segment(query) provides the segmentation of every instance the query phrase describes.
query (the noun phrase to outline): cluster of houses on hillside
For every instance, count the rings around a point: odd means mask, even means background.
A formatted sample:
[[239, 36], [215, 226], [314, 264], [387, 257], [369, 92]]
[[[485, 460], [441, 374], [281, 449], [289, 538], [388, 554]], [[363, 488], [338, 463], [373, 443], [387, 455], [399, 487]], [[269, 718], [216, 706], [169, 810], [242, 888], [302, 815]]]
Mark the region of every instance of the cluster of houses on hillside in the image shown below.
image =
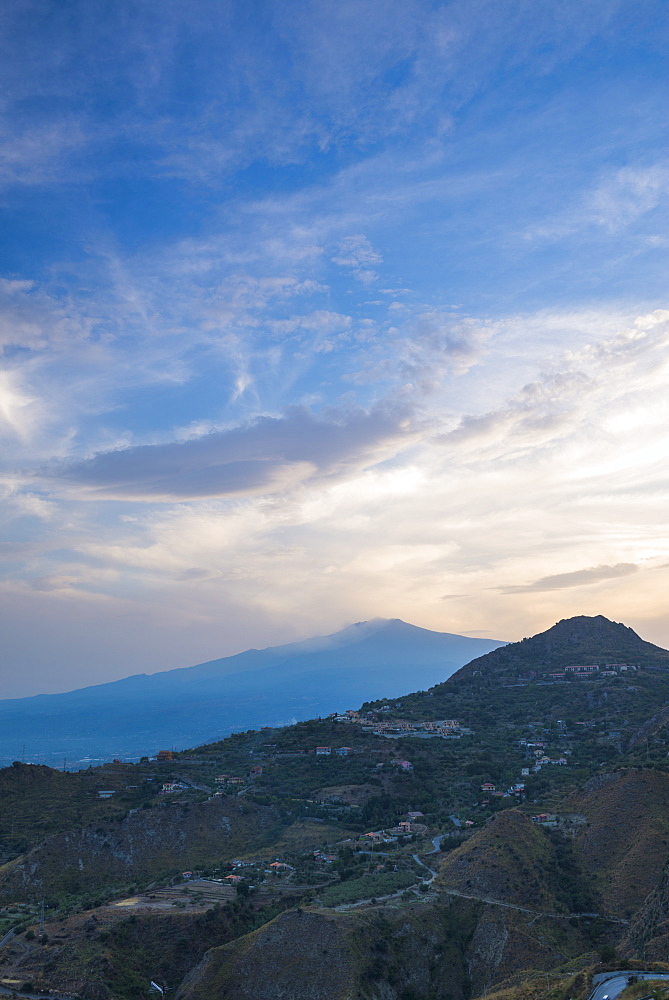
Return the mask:
[[536, 773], [541, 770], [543, 765], [556, 765], [561, 766], [568, 765], [568, 759], [563, 756], [553, 758], [543, 755], [538, 756], [532, 768], [532, 772]]
[[[495, 798], [507, 798], [511, 796], [516, 796], [523, 799], [525, 791], [525, 784], [521, 782], [514, 784], [504, 791], [497, 789], [495, 784], [491, 782], [484, 782], [480, 787], [481, 791], [485, 793], [490, 797]], [[484, 806], [489, 804], [489, 799], [483, 799], [480, 804]]]
[[[257, 876], [259, 867], [263, 869], [263, 874], [276, 877], [289, 875], [296, 870], [292, 865], [280, 860], [275, 860], [269, 863], [262, 860], [251, 862], [233, 861], [232, 865], [235, 871], [230, 874], [221, 877], [209, 876], [206, 881], [235, 886], [242, 882], [245, 876], [237, 873], [239, 869], [253, 869]], [[195, 877], [199, 877], [197, 873], [190, 871], [184, 871], [181, 876], [186, 880], [190, 880]], [[251, 877], [255, 877], [252, 871]], [[249, 877], [247, 872], [246, 877]]]
[[360, 725], [364, 731], [372, 732], [377, 735], [393, 738], [410, 736], [423, 737], [459, 738], [465, 734], [471, 734], [471, 729], [465, 728], [459, 720], [410, 721], [390, 718], [379, 721], [372, 718], [372, 714], [362, 715], [358, 712], [353, 710], [348, 710], [342, 714], [329, 716], [333, 721], [351, 723]]
[[[532, 767], [521, 767], [521, 778], [529, 777], [531, 772], [538, 773], [544, 765], [552, 765], [561, 766], [568, 765], [569, 761], [566, 756], [554, 757], [547, 756], [544, 751], [545, 743], [524, 740], [520, 740], [518, 744], [534, 752], [535, 761]], [[504, 791], [498, 790], [493, 782], [488, 781], [481, 784], [480, 789], [490, 797], [499, 798], [507, 798], [515, 795], [522, 800], [525, 795], [525, 785], [523, 781], [512, 784]], [[489, 805], [489, 799], [483, 799], [480, 804]]]
[[262, 776], [264, 769], [262, 765], [256, 764], [251, 766], [248, 778], [227, 774], [221, 774], [215, 777], [215, 782], [220, 785], [237, 786], [247, 785], [250, 778], [252, 780]]
[[613, 676], [630, 671], [634, 672], [639, 669], [639, 665], [616, 663], [601, 665], [570, 665], [561, 670], [550, 672], [548, 675], [551, 680], [564, 680], [570, 677], [581, 679], [586, 679], [601, 676]]
[[416, 821], [422, 819], [424, 815], [421, 811], [412, 811], [405, 814], [407, 819], [399, 821], [395, 827], [382, 830], [371, 831], [360, 836], [359, 840], [365, 843], [388, 843], [396, 841], [399, 836], [409, 835], [414, 833], [423, 834], [427, 831], [427, 825]]
[[627, 672], [635, 672], [642, 669], [656, 669], [652, 667], [643, 668], [640, 664], [616, 663], [609, 663], [605, 664], [574, 664], [546, 672], [540, 668], [532, 669], [517, 674], [518, 679], [512, 684], [506, 684], [505, 687], [525, 686], [529, 682], [548, 683], [578, 679], [594, 679], [600, 677], [622, 676]]
[[161, 791], [161, 794], [167, 794], [179, 792], [186, 790], [189, 786], [183, 782], [177, 781], [168, 781], [163, 783]]
[[[522, 739], [518, 741], [518, 745], [533, 754], [535, 760], [531, 769], [535, 774], [545, 765], [554, 765], [561, 766], [568, 765], [569, 762], [566, 755], [555, 757], [548, 756], [545, 751], [546, 744], [544, 742]], [[530, 768], [524, 768], [521, 773], [526, 777], [530, 772]], [[558, 720], [558, 728], [564, 728], [564, 721]], [[565, 751], [565, 754], [570, 754], [572, 751]]]
[[313, 857], [317, 862], [321, 862], [326, 864], [330, 864], [338, 860], [338, 854], [328, 853], [318, 849], [313, 851]]

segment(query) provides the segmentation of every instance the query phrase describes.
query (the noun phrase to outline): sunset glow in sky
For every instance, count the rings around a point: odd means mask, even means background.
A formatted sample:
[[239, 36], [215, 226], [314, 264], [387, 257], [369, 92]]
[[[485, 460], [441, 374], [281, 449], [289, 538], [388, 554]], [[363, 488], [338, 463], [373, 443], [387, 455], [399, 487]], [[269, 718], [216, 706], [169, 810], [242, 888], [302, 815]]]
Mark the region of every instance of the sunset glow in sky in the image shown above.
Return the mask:
[[1, 145], [0, 342], [2, 697], [61, 690], [328, 632], [373, 616], [397, 617], [428, 628], [513, 641], [575, 614], [601, 614], [633, 626], [645, 638], [669, 647], [669, 303], [668, 6], [665, 0], [224, 0], [7, 0], [0, 12]]

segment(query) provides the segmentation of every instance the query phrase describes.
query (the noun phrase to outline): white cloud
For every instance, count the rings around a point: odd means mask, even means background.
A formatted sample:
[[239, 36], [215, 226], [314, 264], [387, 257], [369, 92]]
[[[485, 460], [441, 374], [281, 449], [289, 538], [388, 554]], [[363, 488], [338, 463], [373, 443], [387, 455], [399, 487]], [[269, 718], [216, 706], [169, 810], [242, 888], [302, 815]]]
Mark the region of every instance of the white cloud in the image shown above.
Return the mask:
[[[666, 355], [669, 315], [656, 312], [602, 342], [553, 359], [550, 370], [484, 418], [464, 419], [457, 433], [434, 433], [452, 415], [437, 409], [409, 435], [391, 413], [320, 421], [300, 412], [178, 445], [121, 451], [73, 467], [70, 482], [93, 494], [122, 497], [122, 520], [100, 521], [95, 503], [53, 543], [71, 548], [72, 557], [59, 556], [57, 573], [48, 562], [48, 542], [28, 557], [27, 576], [55, 600], [97, 599], [118, 608], [131, 588], [145, 616], [156, 601], [174, 621], [197, 621], [210, 639], [224, 632], [226, 605], [251, 613], [246, 645], [253, 644], [254, 628], [271, 635], [303, 634], [371, 616], [395, 614], [423, 625], [455, 631], [480, 630], [510, 639], [573, 613], [601, 613], [639, 625], [663, 615], [662, 596], [669, 554], [664, 527], [669, 499], [666, 376], [656, 360]], [[173, 496], [192, 497], [204, 483], [203, 500], [158, 506], [146, 502]], [[257, 461], [262, 466], [252, 489], [236, 461]], [[270, 474], [290, 463], [300, 474], [280, 482]], [[144, 505], [130, 508], [126, 500], [141, 495]]]
[[15, 374], [7, 371], [0, 371], [0, 436], [17, 438], [21, 443], [27, 442], [33, 434], [35, 425], [39, 421], [41, 407], [38, 400], [23, 390]]
[[665, 163], [659, 163], [652, 166], [631, 166], [607, 172], [596, 185], [582, 192], [576, 203], [569, 206], [561, 213], [540, 223], [528, 232], [530, 237], [553, 239], [562, 239], [574, 233], [584, 233], [603, 230], [612, 235], [634, 226], [639, 220], [667, 204], [669, 193], [669, 169]]
[[343, 268], [349, 268], [354, 276], [361, 282], [366, 285], [373, 283], [378, 277], [377, 272], [372, 268], [382, 262], [382, 257], [373, 247], [367, 237], [361, 234], [345, 237], [340, 243], [336, 253], [332, 258], [332, 262]]
[[629, 167], [619, 170], [596, 188], [589, 197], [588, 213], [593, 222], [612, 231], [617, 231], [633, 223], [641, 216], [655, 209], [669, 194], [669, 169], [664, 164], [646, 168]]
[[[119, 617], [142, 651], [127, 663], [173, 656], [184, 627], [215, 656], [219, 639], [247, 645], [356, 618], [394, 614], [436, 627], [520, 635], [570, 611], [573, 602], [610, 601], [613, 614], [661, 615], [667, 485], [667, 315], [625, 319], [663, 302], [667, 165], [656, 151], [665, 115], [661, 77], [642, 76], [633, 54], [657, 43], [658, 2], [633, 14], [627, 2], [451, 0], [365, 0], [269, 2], [260, 18], [236, 17], [244, 3], [162, 2], [108, 6], [103, 16], [82, 0], [44, 20], [31, 3], [5, 6], [0, 47], [0, 184], [13, 186], [6, 247], [17, 259], [0, 283], [0, 431], [3, 437], [3, 555], [11, 561], [3, 594], [25, 621], [44, 619], [66, 645], [68, 614], [109, 638], [108, 618]], [[626, 56], [602, 62], [603, 50]]]

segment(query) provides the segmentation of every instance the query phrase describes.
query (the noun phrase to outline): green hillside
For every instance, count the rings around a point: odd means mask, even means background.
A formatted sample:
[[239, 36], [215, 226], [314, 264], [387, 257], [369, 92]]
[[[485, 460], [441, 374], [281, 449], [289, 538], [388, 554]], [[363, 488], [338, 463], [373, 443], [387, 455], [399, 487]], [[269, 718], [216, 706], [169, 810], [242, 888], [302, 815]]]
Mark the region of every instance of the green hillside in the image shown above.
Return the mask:
[[[134, 1000], [142, 994], [151, 968], [190, 1000], [203, 996], [273, 998], [279, 993], [316, 1000], [322, 996], [379, 1000], [466, 1000], [500, 989], [500, 1000], [534, 1000], [539, 972], [552, 1000], [583, 1000], [591, 968], [601, 961], [661, 960], [668, 939], [669, 761], [669, 653], [642, 641], [632, 630], [600, 618], [577, 618], [477, 659], [434, 689], [363, 706], [358, 714], [251, 732], [176, 754], [171, 761], [108, 766], [73, 775], [21, 764], [0, 772], [3, 807], [0, 828], [6, 863], [0, 870], [0, 919], [21, 931], [0, 955], [4, 983], [62, 989], [88, 1000]], [[41, 938], [35, 917], [45, 901], [46, 935]], [[562, 668], [579, 665], [602, 667], [575, 677]], [[98, 799], [100, 789], [114, 792], [110, 799]]]

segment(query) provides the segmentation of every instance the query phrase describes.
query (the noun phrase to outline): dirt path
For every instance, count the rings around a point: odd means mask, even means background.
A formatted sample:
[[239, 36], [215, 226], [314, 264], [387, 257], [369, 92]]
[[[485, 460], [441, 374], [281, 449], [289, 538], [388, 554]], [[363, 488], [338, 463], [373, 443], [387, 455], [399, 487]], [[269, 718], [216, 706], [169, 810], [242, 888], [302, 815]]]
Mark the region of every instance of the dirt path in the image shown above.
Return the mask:
[[588, 918], [592, 919], [597, 918], [624, 926], [628, 925], [629, 921], [619, 918], [612, 917], [597, 913], [569, 913], [563, 914], [546, 911], [537, 911], [515, 904], [506, 903], [492, 898], [463, 893], [459, 891], [440, 886], [438, 891], [450, 895], [511, 909], [528, 914], [535, 918], [540, 917], [546, 917], [554, 919]]

